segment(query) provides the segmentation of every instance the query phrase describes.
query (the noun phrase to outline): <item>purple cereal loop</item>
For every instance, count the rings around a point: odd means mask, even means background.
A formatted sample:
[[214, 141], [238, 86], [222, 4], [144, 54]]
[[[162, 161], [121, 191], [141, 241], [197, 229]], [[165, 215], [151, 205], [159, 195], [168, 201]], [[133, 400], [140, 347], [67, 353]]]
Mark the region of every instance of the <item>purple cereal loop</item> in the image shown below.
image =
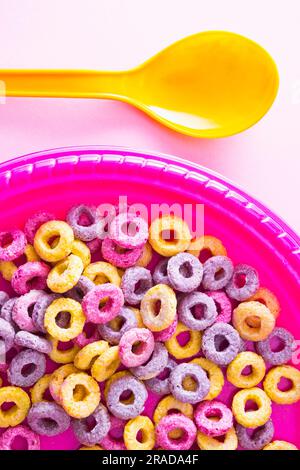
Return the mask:
[[[293, 335], [288, 331], [284, 328], [276, 327], [271, 333], [266, 340], [257, 342], [255, 345], [257, 351], [263, 358], [267, 362], [272, 365], [281, 365], [286, 363], [291, 360], [295, 346], [295, 339]], [[276, 338], [279, 339], [283, 344], [283, 348], [279, 351], [273, 351], [271, 347], [271, 341]]]
[[[36, 383], [45, 373], [46, 369], [46, 361], [45, 356], [41, 353], [31, 350], [27, 349], [18, 353], [12, 360], [9, 367], [8, 372], [8, 379], [11, 384], [16, 386], [23, 387], [30, 387]], [[23, 370], [27, 367], [30, 369], [29, 372]]]
[[[115, 318], [120, 312], [124, 304], [124, 297], [121, 289], [113, 284], [107, 283], [96, 286], [84, 296], [82, 303], [83, 312], [89, 322], [97, 324], [103, 324]], [[108, 298], [108, 299], [105, 305], [101, 309], [99, 305], [101, 301]]]
[[170, 285], [170, 281], [168, 276], [167, 269], [169, 258], [164, 258], [159, 261], [155, 267], [153, 274], [153, 280], [155, 284], [163, 284]]
[[[136, 367], [141, 365], [145, 363], [150, 357], [153, 352], [154, 348], [154, 339], [153, 335], [151, 331], [145, 328], [133, 328], [123, 334], [119, 343], [119, 356], [122, 363], [124, 365], [127, 367]], [[133, 347], [135, 343], [140, 343], [137, 353], [133, 351]]]
[[138, 325], [137, 318], [133, 310], [127, 307], [122, 307], [122, 308], [119, 314], [115, 319], [123, 320], [123, 324], [119, 330], [115, 330], [111, 327], [109, 322], [105, 324], [98, 326], [98, 330], [102, 338], [110, 343], [115, 345], [119, 343], [121, 338], [125, 332], [133, 328], [137, 328]]
[[146, 292], [153, 286], [152, 277], [151, 273], [148, 269], [141, 267], [136, 266], [127, 269], [122, 277], [121, 286], [124, 296], [125, 302], [131, 305], [138, 305], [141, 301]]
[[35, 261], [33, 262], [28, 262], [24, 264], [17, 269], [13, 275], [11, 282], [12, 287], [17, 294], [22, 295], [27, 293], [34, 289], [37, 290], [44, 290], [47, 286], [47, 278], [50, 271], [50, 267], [44, 262]]
[[[171, 372], [177, 365], [175, 361], [170, 358], [169, 358], [166, 366], [162, 372], [157, 376], [149, 380], [145, 380], [145, 385], [153, 392], [159, 395], [165, 395], [170, 394], [169, 376]], [[160, 374], [164, 376], [164, 378], [160, 378]]]
[[[193, 330], [204, 330], [210, 326], [214, 323], [217, 317], [217, 311], [216, 306], [214, 302], [210, 297], [203, 293], [199, 292], [193, 292], [184, 296], [179, 303], [178, 310], [178, 316], [180, 321], [189, 328]], [[200, 313], [201, 313], [200, 319], [198, 319], [194, 316], [193, 311], [194, 307], [197, 315], [197, 310], [201, 309]]]
[[52, 350], [52, 346], [50, 342], [46, 339], [34, 334], [27, 331], [20, 331], [16, 333], [14, 341], [15, 345], [25, 348], [33, 350], [46, 354], [50, 354]]
[[2, 291], [0, 291], [0, 316], [1, 314], [1, 310], [4, 304], [9, 300], [9, 296], [6, 292]]
[[109, 237], [105, 237], [103, 241], [101, 246], [101, 250], [103, 258], [110, 263], [117, 267], [122, 268], [127, 268], [135, 265], [138, 260], [142, 254], [143, 250], [143, 247], [138, 247], [133, 249], [129, 249], [123, 252], [122, 253], [118, 252], [118, 247], [113, 240], [112, 241]]
[[[12, 325], [7, 321], [2, 318], [0, 318], [0, 351], [1, 355], [8, 352], [12, 347], [14, 343], [15, 333], [15, 331]], [[4, 345], [4, 350], [3, 348]]]
[[232, 261], [226, 256], [213, 256], [207, 260], [204, 264], [203, 269], [203, 274], [202, 285], [205, 290], [219, 290], [225, 288], [231, 279], [233, 274], [234, 268]]
[[18, 437], [25, 439], [27, 444], [27, 450], [30, 451], [36, 450], [40, 450], [40, 439], [37, 433], [34, 432], [22, 424], [12, 428], [7, 428], [1, 436], [0, 441], [0, 450], [14, 450], [12, 446], [13, 446], [14, 440]]
[[18, 298], [16, 297], [12, 297], [14, 298], [10, 298], [2, 307], [0, 316], [11, 324], [15, 330], [16, 331], [19, 329], [15, 322], [13, 321], [12, 317], [12, 313], [15, 303], [16, 302]]
[[[101, 238], [103, 234], [104, 226], [105, 222], [104, 219], [100, 218], [96, 207], [82, 204], [72, 208], [67, 215], [66, 220], [73, 230], [75, 237], [85, 242], [89, 242], [97, 238]], [[90, 225], [83, 225], [80, 223], [80, 219], [85, 216], [88, 220]]]
[[44, 321], [45, 313], [47, 309], [51, 304], [56, 299], [60, 298], [60, 295], [56, 294], [48, 294], [44, 293], [44, 295], [42, 295], [37, 299], [33, 309], [32, 316], [32, 320], [34, 325], [37, 330], [43, 333], [47, 333], [47, 331], [45, 327], [44, 326]]
[[85, 276], [80, 276], [79, 280], [75, 286], [70, 290], [65, 293], [64, 296], [72, 299], [76, 301], [81, 303], [83, 299], [84, 296], [95, 287], [95, 285], [90, 279]]
[[[149, 236], [148, 225], [146, 221], [143, 218], [130, 213], [122, 212], [115, 217], [111, 222], [109, 226], [109, 237], [118, 245], [124, 248], [131, 249], [143, 246], [146, 242]], [[135, 233], [131, 234], [129, 230], [133, 228], [133, 224], [135, 229]], [[124, 225], [127, 228], [124, 231]]]
[[[168, 450], [187, 450], [191, 448], [194, 442], [196, 437], [197, 431], [196, 427], [192, 420], [180, 413], [177, 413], [165, 416], [159, 421], [156, 427], [155, 434], [156, 432], [156, 442], [157, 446], [163, 449]], [[184, 432], [181, 437], [177, 439], [172, 439], [170, 436], [171, 431], [177, 430], [178, 428]]]
[[58, 435], [63, 433], [69, 428], [71, 420], [67, 413], [57, 404], [54, 402], [45, 402], [41, 402], [33, 404], [28, 414], [27, 419], [28, 424], [33, 431], [40, 435], [50, 437]]
[[237, 355], [241, 347], [241, 341], [238, 332], [230, 325], [226, 323], [215, 323], [214, 325], [207, 329], [205, 331], [202, 338], [202, 351], [206, 358], [214, 362], [218, 365], [225, 366], [229, 364]]
[[153, 334], [155, 341], [159, 341], [163, 342], [166, 341], [172, 337], [176, 331], [178, 322], [178, 318], [177, 315], [176, 315], [173, 322], [170, 326], [165, 329], [158, 332], [153, 332]]
[[[142, 413], [144, 409], [145, 403], [147, 399], [148, 395], [145, 385], [139, 380], [132, 376], [125, 376], [114, 381], [113, 380], [111, 384], [107, 394], [107, 406], [110, 412], [115, 416], [121, 419], [129, 419], [134, 418]], [[133, 403], [122, 403], [120, 399], [122, 394], [128, 390], [132, 391], [133, 397]]]
[[[72, 427], [75, 435], [78, 441], [82, 444], [88, 446], [92, 446], [99, 443], [103, 439], [106, 437], [110, 429], [110, 417], [108, 412], [105, 406], [100, 403], [94, 412], [90, 416], [89, 418], [81, 419], [72, 419]], [[92, 417], [95, 423], [92, 429], [90, 429], [88, 424], [91, 417]]]
[[[25, 235], [21, 230], [11, 230], [13, 231], [0, 232], [0, 261], [13, 261], [21, 256], [24, 252], [27, 242]], [[3, 246], [3, 245], [8, 237], [12, 240], [7, 246]]]
[[[257, 271], [252, 267], [245, 264], [239, 264], [235, 266], [234, 271], [232, 278], [226, 287], [226, 292], [229, 297], [240, 302], [248, 299], [255, 294], [259, 287], [259, 280]], [[245, 284], [241, 287], [237, 286], [236, 280], [238, 276], [245, 276]]]
[[206, 294], [207, 295], [213, 299], [216, 305], [218, 315], [215, 321], [215, 323], [220, 322], [226, 323], [230, 323], [231, 322], [232, 314], [232, 305], [230, 300], [224, 291], [207, 291]]
[[[205, 398], [208, 393], [210, 389], [210, 382], [205, 372], [199, 365], [192, 363], [181, 363], [174, 368], [170, 373], [169, 382], [170, 390], [173, 396], [178, 400], [185, 403], [189, 403], [193, 404], [197, 403]], [[183, 382], [186, 377], [192, 377], [196, 383], [196, 389], [192, 391], [186, 390], [183, 386]]]
[[167, 271], [168, 277], [172, 287], [177, 290], [181, 292], [191, 292], [198, 288], [201, 283], [203, 274], [203, 268], [201, 263], [198, 258], [188, 253], [179, 253], [169, 259], [167, 267]]
[[156, 342], [154, 348], [152, 355], [147, 363], [137, 367], [131, 368], [130, 370], [133, 375], [140, 380], [148, 380], [157, 376], [164, 370], [168, 363], [168, 353], [166, 347], [162, 343]]
[[[124, 443], [123, 437], [124, 429], [126, 422], [126, 421], [120, 419], [114, 416], [111, 416], [110, 419], [111, 423], [110, 428], [110, 430], [106, 437], [100, 441], [100, 445], [103, 449], [110, 450], [126, 450], [126, 447]], [[115, 431], [120, 429], [120, 436], [122, 436], [120, 440], [118, 438], [110, 436], [110, 432]]]
[[272, 420], [270, 419], [262, 426], [255, 429], [251, 437], [248, 433], [248, 429], [239, 424], [236, 425], [236, 431], [238, 439], [240, 446], [247, 450], [260, 450], [273, 440], [274, 432], [274, 426]]
[[37, 290], [31, 290], [30, 292], [23, 295], [17, 299], [14, 305], [12, 312], [12, 319], [18, 326], [21, 330], [25, 330], [31, 332], [35, 332], [37, 328], [36, 327], [33, 321], [33, 319], [30, 315], [29, 310], [33, 306], [46, 295], [43, 291]]
[[55, 216], [52, 214], [47, 212], [41, 211], [35, 214], [28, 219], [25, 225], [24, 230], [27, 239], [29, 243], [33, 245], [35, 235], [40, 226], [52, 220], [55, 220]]
[[[216, 400], [211, 401], [206, 401], [199, 404], [196, 409], [194, 413], [194, 418], [198, 429], [203, 433], [209, 436], [215, 437], [223, 435], [232, 428], [233, 424], [233, 415], [231, 410], [224, 404]], [[216, 420], [212, 420], [210, 416], [216, 416], [219, 418]]]

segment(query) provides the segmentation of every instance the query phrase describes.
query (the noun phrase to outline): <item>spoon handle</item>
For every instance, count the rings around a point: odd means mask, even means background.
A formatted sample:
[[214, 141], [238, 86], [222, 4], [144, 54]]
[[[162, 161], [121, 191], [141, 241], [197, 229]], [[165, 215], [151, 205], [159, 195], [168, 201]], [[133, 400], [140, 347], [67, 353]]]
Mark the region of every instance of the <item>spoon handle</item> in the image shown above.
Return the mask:
[[84, 71], [75, 70], [0, 70], [0, 80], [5, 96], [32, 97], [55, 97], [88, 98], [107, 98], [126, 95], [127, 72], [120, 71], [112, 72]]

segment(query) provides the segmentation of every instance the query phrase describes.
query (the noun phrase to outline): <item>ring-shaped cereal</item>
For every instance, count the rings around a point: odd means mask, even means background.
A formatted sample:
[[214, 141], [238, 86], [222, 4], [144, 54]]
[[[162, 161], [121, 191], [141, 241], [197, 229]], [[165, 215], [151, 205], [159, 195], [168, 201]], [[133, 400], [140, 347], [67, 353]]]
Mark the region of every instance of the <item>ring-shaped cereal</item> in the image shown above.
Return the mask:
[[[300, 399], [300, 371], [292, 366], [286, 365], [275, 367], [268, 372], [265, 379], [263, 383], [264, 390], [273, 402], [280, 404], [292, 404], [298, 402]], [[279, 385], [281, 379], [285, 379], [290, 381], [292, 385], [288, 390], [283, 391], [278, 388], [278, 383]]]
[[121, 212], [110, 222], [109, 229], [109, 236], [115, 243], [121, 247], [132, 249], [134, 248], [143, 246], [146, 242], [148, 238], [148, 225], [145, 219], [132, 213]]
[[48, 335], [47, 339], [49, 340], [52, 346], [52, 350], [49, 354], [49, 358], [54, 362], [58, 364], [67, 364], [73, 362], [75, 357], [81, 348], [75, 344], [74, 344], [66, 349], [60, 349], [58, 348], [59, 344], [59, 340], [56, 339]]
[[[152, 450], [155, 445], [155, 432], [154, 425], [149, 417], [145, 416], [138, 416], [130, 420], [126, 424], [124, 430], [124, 440], [127, 450]], [[142, 435], [141, 442], [137, 437], [139, 431]]]
[[154, 411], [153, 418], [154, 424], [158, 424], [163, 417], [167, 416], [170, 410], [175, 410], [191, 419], [193, 418], [193, 406], [189, 403], [185, 403], [181, 402], [173, 397], [172, 395], [168, 395], [161, 399], [157, 405]]
[[105, 221], [97, 207], [83, 204], [81, 204], [71, 208], [67, 215], [67, 221], [70, 226], [73, 230], [76, 237], [86, 242], [92, 241], [96, 238], [100, 238], [102, 237], [105, 224]]
[[[210, 382], [210, 388], [209, 392], [204, 399], [205, 401], [212, 400], [218, 396], [219, 396], [222, 391], [224, 384], [224, 376], [221, 368], [211, 361], [205, 358], [201, 357], [200, 358], [196, 358], [191, 361], [191, 363], [194, 363], [200, 366], [207, 374], [208, 378]], [[183, 385], [186, 390], [193, 390], [195, 386], [195, 382], [188, 377], [186, 377], [183, 382]]]
[[119, 346], [112, 346], [102, 353], [95, 361], [92, 366], [91, 371], [91, 375], [99, 382], [105, 381], [113, 375], [116, 371], [120, 365], [119, 352]]
[[[80, 373], [75, 373], [68, 376], [63, 382], [60, 393], [61, 403], [68, 415], [74, 418], [79, 419], [86, 418], [92, 414], [100, 403], [101, 395], [98, 383], [90, 376], [87, 374], [82, 372]], [[73, 394], [79, 386], [83, 391], [83, 397], [80, 399]]]
[[7, 429], [1, 436], [0, 441], [0, 450], [14, 450], [13, 445], [16, 438], [21, 438], [25, 440], [27, 445], [27, 449], [25, 450], [31, 451], [36, 450], [40, 450], [40, 440], [39, 435], [28, 428], [22, 425], [15, 426], [17, 427]]
[[[177, 326], [176, 331], [172, 338], [171, 338], [165, 342], [165, 346], [170, 354], [177, 359], [184, 359], [189, 358], [199, 353], [201, 346], [201, 340], [202, 336], [200, 331], [191, 330], [180, 322], [178, 322]], [[189, 339], [186, 344], [180, 345], [178, 338], [181, 333], [185, 333], [189, 334]]]
[[61, 366], [52, 373], [51, 379], [49, 383], [49, 388], [51, 395], [56, 402], [60, 404], [61, 402], [61, 397], [60, 395], [62, 383], [64, 382], [65, 378], [72, 374], [81, 372], [73, 365], [75, 364], [72, 363]]
[[[165, 215], [154, 220], [151, 224], [149, 230], [149, 242], [154, 250], [162, 256], [170, 257], [187, 250], [190, 244], [191, 238], [191, 234], [187, 223], [182, 219], [174, 215]], [[163, 237], [165, 233], [168, 236], [169, 240]], [[172, 233], [174, 236], [171, 237]]]
[[[0, 261], [0, 271], [2, 274], [3, 278], [9, 282], [11, 282], [13, 276], [18, 267], [16, 263], [17, 260], [13, 261]], [[27, 244], [24, 250], [24, 254], [27, 262], [40, 261], [39, 257], [35, 251], [33, 246], [29, 244]]]
[[[237, 422], [241, 425], [246, 428], [253, 428], [263, 426], [269, 419], [272, 411], [271, 406], [271, 401], [267, 394], [262, 390], [256, 387], [253, 388], [241, 390], [237, 392], [233, 398], [232, 405], [232, 411], [235, 418]], [[246, 403], [249, 401], [254, 401], [257, 406], [257, 410], [253, 411], [246, 411]]]
[[[231, 409], [221, 402], [216, 400], [211, 401], [204, 401], [201, 403], [199, 403], [194, 412], [194, 418], [196, 425], [199, 430], [207, 435], [215, 437], [224, 435], [232, 428], [233, 424], [233, 417]], [[212, 417], [216, 418], [218, 419], [212, 419]]]
[[25, 234], [20, 230], [11, 230], [13, 231], [0, 232], [0, 261], [12, 261], [20, 257], [24, 252], [27, 242]]
[[124, 296], [122, 290], [114, 284], [106, 283], [107, 284], [98, 285], [86, 294], [82, 302], [82, 307], [88, 321], [92, 323], [101, 324], [107, 323], [118, 315], [124, 304]]
[[[172, 288], [164, 284], [157, 284], [147, 291], [141, 302], [140, 309], [144, 325], [152, 331], [161, 331], [169, 327], [173, 323], [176, 316], [177, 301], [176, 296]], [[157, 305], [159, 305], [159, 313], [156, 312]]]
[[[12, 427], [16, 426], [24, 421], [27, 415], [30, 408], [30, 399], [27, 393], [22, 389], [18, 387], [11, 386], [8, 386], [0, 388], [0, 427], [3, 428]], [[14, 403], [14, 406], [7, 410], [6, 411], [1, 408], [4, 403]]]
[[212, 256], [227, 256], [227, 251], [221, 240], [213, 236], [208, 235], [204, 235], [193, 239], [189, 245], [187, 252], [199, 258], [202, 263]]
[[42, 401], [49, 401], [44, 398], [45, 393], [49, 387], [52, 376], [52, 374], [46, 374], [38, 380], [33, 386], [30, 390], [31, 400], [32, 403], [38, 403]]
[[44, 211], [39, 211], [28, 218], [24, 228], [24, 232], [29, 243], [33, 244], [34, 242], [34, 237], [39, 227], [45, 223], [50, 221], [51, 220], [55, 220], [55, 216], [52, 214], [48, 212]]
[[91, 262], [91, 253], [89, 248], [85, 243], [78, 239], [75, 239], [72, 245], [72, 249], [71, 252], [72, 254], [77, 256], [82, 260], [84, 268], [86, 268]]
[[[275, 318], [267, 307], [259, 302], [253, 301], [248, 302], [242, 302], [234, 309], [232, 318], [233, 324], [243, 339], [256, 342], [265, 340], [273, 330], [275, 326]], [[258, 320], [257, 326], [252, 326], [248, 323], [248, 319], [252, 317]]]
[[[262, 287], [260, 287], [255, 294], [251, 296], [248, 300], [249, 301], [257, 301], [265, 305], [271, 312], [274, 316], [276, 319], [279, 315], [280, 311], [280, 305], [278, 300], [274, 293], [269, 290], [269, 289]], [[258, 326], [257, 321], [257, 319], [253, 318], [249, 318], [247, 323], [251, 326]]]
[[[250, 351], [245, 351], [238, 354], [232, 362], [228, 365], [227, 370], [227, 380], [235, 386], [239, 388], [247, 389], [252, 388], [259, 384], [263, 379], [265, 375], [266, 371], [266, 366], [264, 361], [262, 357], [255, 353]], [[248, 367], [251, 367], [251, 372], [247, 375], [243, 375], [243, 370]]]
[[47, 278], [50, 271], [49, 266], [45, 263], [37, 261], [28, 262], [20, 266], [14, 273], [11, 280], [11, 285], [15, 292], [19, 295], [23, 295], [30, 292], [32, 290], [42, 290], [46, 288], [47, 282]]
[[85, 276], [89, 279], [94, 282], [95, 285], [103, 284], [108, 282], [117, 286], [120, 287], [121, 281], [121, 276], [120, 276], [117, 268], [111, 264], [103, 261], [99, 261], [91, 264], [86, 267], [83, 274]]
[[[154, 339], [153, 335], [149, 329], [143, 328], [132, 328], [123, 334], [119, 343], [119, 353], [120, 359], [123, 365], [127, 367], [137, 367], [145, 363], [150, 357], [153, 352], [154, 348]], [[134, 344], [138, 344], [137, 350], [134, 350]]]
[[142, 255], [143, 247], [138, 247], [130, 249], [121, 248], [111, 239], [106, 236], [102, 242], [101, 248], [101, 252], [104, 259], [118, 268], [122, 268], [125, 269], [134, 265], [135, 265], [138, 260]]
[[[62, 342], [67, 342], [77, 337], [83, 330], [85, 322], [85, 317], [83, 313], [81, 305], [77, 302], [72, 299], [66, 298], [60, 298], [53, 301], [47, 309], [45, 313], [44, 322], [45, 327], [48, 333], [54, 338]], [[62, 312], [68, 312], [70, 315], [70, 320], [69, 324], [67, 328], [63, 328], [59, 326], [56, 321], [58, 316]]]
[[[105, 383], [104, 388], [104, 392], [103, 392], [105, 400], [107, 400], [107, 398], [108, 392], [112, 383], [116, 380], [125, 376], [132, 376], [132, 375], [128, 370], [124, 370], [114, 373]], [[122, 400], [124, 403], [132, 403], [133, 398], [131, 396], [128, 399]]]
[[[197, 434], [197, 429], [193, 421], [182, 414], [175, 413], [164, 417], [156, 426], [156, 435], [157, 445], [167, 450], [186, 450], [190, 449], [193, 444]], [[174, 437], [174, 431], [181, 432], [180, 437]]]
[[288, 450], [293, 450], [291, 451], [298, 450], [298, 449], [295, 445], [286, 441], [280, 440], [276, 440], [266, 445], [263, 449], [264, 450], [283, 450], [281, 451]]
[[48, 275], [47, 282], [48, 287], [52, 292], [61, 294], [65, 293], [74, 287], [78, 282], [80, 278], [84, 268], [81, 258], [75, 255], [71, 254], [66, 259], [59, 262], [54, 266]]
[[[34, 245], [35, 250], [40, 257], [42, 259], [49, 262], [57, 262], [63, 260], [71, 253], [74, 240], [74, 234], [72, 229], [66, 222], [60, 221], [49, 221], [42, 225], [35, 234]], [[58, 239], [58, 242], [54, 246], [49, 243], [54, 239]]]
[[86, 370], [90, 369], [94, 361], [104, 353], [109, 348], [109, 344], [105, 341], [101, 340], [89, 344], [84, 347], [79, 351], [74, 359], [74, 363], [75, 367], [81, 370]]
[[202, 450], [222, 451], [229, 450], [236, 450], [238, 446], [238, 441], [235, 428], [233, 427], [227, 431], [224, 435], [224, 439], [221, 441], [215, 437], [209, 436], [199, 431], [198, 430], [197, 437], [197, 441], [198, 447]]
[[[141, 414], [144, 410], [146, 401], [148, 397], [148, 392], [143, 382], [130, 375], [126, 375], [123, 377], [112, 381], [107, 396], [107, 406], [111, 414], [121, 419], [132, 419]], [[124, 392], [130, 392], [132, 400], [124, 402], [122, 398]]]
[[147, 241], [143, 247], [143, 250], [141, 255], [137, 262], [136, 262], [135, 266], [143, 267], [147, 267], [150, 263], [152, 259], [153, 253], [153, 251], [151, 246]]

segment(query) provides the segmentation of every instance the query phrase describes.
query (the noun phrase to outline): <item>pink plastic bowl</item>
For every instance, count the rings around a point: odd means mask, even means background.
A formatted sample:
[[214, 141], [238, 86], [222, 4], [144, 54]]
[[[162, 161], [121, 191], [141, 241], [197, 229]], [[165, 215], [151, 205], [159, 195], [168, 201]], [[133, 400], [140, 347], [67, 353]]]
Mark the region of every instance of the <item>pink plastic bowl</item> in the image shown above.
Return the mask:
[[[140, 153], [128, 150], [97, 147], [85, 147], [53, 150], [21, 157], [10, 162], [0, 165], [0, 206], [2, 211], [0, 223], [0, 230], [18, 227], [22, 227], [29, 216], [38, 210], [45, 209], [55, 213], [59, 217], [64, 217], [67, 211], [72, 205], [82, 202], [98, 204], [102, 202], [117, 202], [119, 195], [127, 195], [129, 203], [143, 203], [148, 206], [152, 203], [201, 203], [205, 205], [205, 233], [214, 235], [222, 239], [228, 250], [229, 255], [236, 263], [241, 262], [249, 263], [258, 269], [262, 286], [268, 287], [275, 292], [283, 308], [277, 324], [288, 328], [299, 339], [300, 326], [299, 303], [300, 257], [300, 241], [298, 236], [283, 222], [261, 204], [219, 176], [201, 167], [173, 157]], [[300, 404], [285, 406], [273, 405], [273, 417], [276, 430], [275, 438], [287, 440], [300, 447]], [[71, 430], [62, 436], [42, 439], [42, 449], [74, 449], [79, 447]], [[158, 400], [152, 395], [148, 401], [146, 413], [151, 415]], [[220, 399], [225, 401], [232, 396], [234, 388], [227, 386]], [[0, 288], [7, 289], [7, 283], [0, 281]]]

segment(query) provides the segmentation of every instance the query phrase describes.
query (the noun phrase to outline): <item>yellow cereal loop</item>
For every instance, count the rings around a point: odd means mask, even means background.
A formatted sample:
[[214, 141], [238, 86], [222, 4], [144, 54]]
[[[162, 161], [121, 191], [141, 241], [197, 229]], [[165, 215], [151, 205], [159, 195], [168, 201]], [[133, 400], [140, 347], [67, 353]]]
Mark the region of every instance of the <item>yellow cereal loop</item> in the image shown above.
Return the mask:
[[[18, 387], [11, 386], [8, 386], [0, 388], [0, 427], [3, 428], [12, 427], [16, 426], [24, 421], [28, 413], [31, 404], [30, 399], [27, 393], [22, 389]], [[14, 406], [5, 411], [2, 409], [2, 405], [6, 403], [14, 403]]]
[[[271, 333], [275, 326], [275, 320], [274, 316], [266, 306], [256, 301], [252, 301], [248, 302], [242, 302], [233, 310], [233, 325], [237, 330], [243, 339], [256, 342], [265, 340]], [[253, 324], [253, 319], [256, 321], [254, 327]], [[249, 324], [249, 318], [251, 319]]]
[[[45, 313], [44, 321], [44, 325], [49, 335], [58, 340], [62, 342], [67, 342], [77, 337], [83, 330], [86, 318], [82, 310], [81, 304], [72, 299], [68, 298], [60, 298], [53, 301], [47, 309]], [[65, 328], [59, 327], [56, 321], [60, 313], [65, 312], [70, 313], [70, 318], [69, 325]]]
[[[262, 357], [255, 353], [250, 351], [246, 351], [238, 354], [234, 360], [228, 365], [227, 370], [227, 380], [235, 386], [239, 388], [250, 388], [254, 387], [260, 383], [263, 379], [265, 375], [266, 370], [266, 366], [264, 361]], [[243, 372], [246, 367], [251, 367], [251, 372], [247, 375], [243, 374]]]
[[[106, 400], [107, 398], [108, 392], [112, 383], [116, 380], [117, 380], [125, 376], [131, 376], [132, 374], [126, 370], [125, 370], [114, 373], [105, 383], [104, 390], [104, 396]], [[129, 397], [128, 399], [122, 400], [122, 403], [132, 403], [132, 401], [133, 397]]]
[[[0, 272], [5, 280], [11, 282], [12, 278], [14, 274], [17, 269], [17, 264], [11, 261], [1, 261], [0, 264]], [[24, 253], [27, 262], [38, 261], [40, 260], [32, 245], [28, 244], [27, 244], [25, 248]]]
[[[100, 403], [101, 396], [99, 386], [97, 382], [92, 377], [85, 373], [81, 372], [82, 373], [75, 373], [68, 376], [64, 381], [61, 387], [61, 404], [67, 413], [72, 417], [78, 419], [86, 418], [92, 414]], [[76, 390], [81, 389], [83, 393], [83, 395], [80, 400], [75, 394]]]
[[49, 384], [49, 389], [51, 394], [53, 398], [57, 403], [61, 403], [61, 398], [60, 394], [62, 383], [64, 382], [65, 378], [74, 373], [78, 373], [80, 371], [74, 366], [75, 365], [70, 363], [62, 366], [55, 370], [52, 374]]
[[91, 262], [91, 253], [89, 248], [83, 241], [76, 239], [75, 239], [72, 245], [71, 253], [74, 255], [78, 256], [82, 260], [84, 268], [86, 268]]
[[298, 450], [298, 448], [293, 444], [286, 441], [278, 440], [276, 440], [266, 445], [263, 449], [264, 450]]
[[79, 352], [80, 348], [75, 344], [74, 344], [70, 347], [69, 348], [64, 350], [58, 349], [59, 344], [59, 340], [55, 339], [48, 335], [47, 338], [51, 343], [52, 345], [52, 349], [50, 353], [49, 354], [50, 359], [54, 362], [60, 364], [67, 364], [73, 362], [76, 355]]
[[109, 282], [119, 287], [121, 283], [121, 277], [119, 273], [117, 268], [111, 264], [103, 261], [99, 261], [91, 264], [84, 269], [83, 275], [87, 277], [97, 285]]
[[198, 237], [192, 240], [187, 250], [187, 252], [199, 258], [201, 253], [205, 251], [211, 256], [227, 256], [227, 251], [223, 244], [221, 240], [213, 236], [206, 235], [204, 236]]
[[62, 294], [73, 288], [77, 284], [82, 273], [84, 268], [81, 258], [75, 255], [71, 254], [66, 259], [61, 261], [54, 266], [48, 275], [47, 282], [48, 288], [53, 292]]
[[[211, 400], [217, 397], [222, 391], [224, 384], [224, 376], [221, 368], [208, 359], [202, 357], [200, 358], [196, 358], [191, 361], [191, 363], [194, 363], [200, 366], [207, 373], [210, 383], [210, 390], [208, 394], [203, 400]], [[190, 377], [186, 377], [183, 382], [183, 385], [186, 390], [195, 390], [196, 385]]]
[[[257, 301], [265, 305], [271, 312], [274, 316], [276, 319], [279, 315], [280, 311], [280, 305], [278, 300], [274, 293], [269, 290], [269, 289], [262, 287], [260, 287], [254, 295], [247, 300], [250, 301]], [[259, 326], [258, 319], [250, 317], [247, 321], [247, 323], [251, 326]]]
[[[49, 262], [58, 262], [66, 258], [71, 253], [74, 240], [74, 234], [72, 229], [65, 221], [49, 221], [41, 226], [37, 231], [34, 240], [34, 247], [36, 252], [40, 257], [42, 259]], [[55, 238], [56, 243], [52, 243]]]
[[[292, 366], [284, 365], [275, 367], [268, 372], [264, 381], [263, 386], [265, 391], [272, 401], [279, 404], [292, 404], [298, 402], [300, 399], [300, 371]], [[278, 386], [282, 378], [291, 381], [291, 387], [287, 390], [280, 390]]]
[[162, 398], [156, 407], [153, 416], [153, 420], [155, 424], [158, 424], [161, 419], [167, 415], [170, 410], [175, 410], [183, 414], [192, 420], [193, 416], [193, 406], [190, 404], [181, 402], [173, 397], [172, 395], [167, 395], [166, 397]]
[[197, 441], [198, 447], [202, 450], [222, 451], [231, 450], [236, 450], [238, 446], [238, 441], [235, 429], [233, 427], [228, 431], [226, 433], [221, 441], [216, 438], [206, 435], [199, 431], [198, 430], [197, 437]]
[[100, 340], [89, 344], [82, 348], [77, 354], [74, 359], [74, 364], [77, 368], [82, 370], [86, 370], [90, 369], [94, 361], [105, 352], [109, 347], [109, 343], [103, 340]]
[[146, 327], [152, 331], [160, 331], [165, 329], [173, 323], [176, 315], [177, 301], [176, 296], [172, 288], [164, 284], [157, 284], [148, 290], [141, 301], [140, 310], [143, 322]]
[[[154, 425], [149, 417], [145, 416], [138, 416], [130, 420], [126, 423], [123, 436], [125, 445], [128, 450], [152, 450], [155, 445], [155, 432]], [[141, 435], [141, 443], [137, 436], [140, 431]]]
[[30, 389], [31, 399], [32, 403], [38, 403], [44, 401], [49, 401], [44, 398], [45, 391], [46, 392], [49, 387], [52, 375], [53, 374], [46, 374], [40, 379], [36, 382], [34, 386]]
[[101, 354], [95, 361], [92, 366], [91, 371], [91, 375], [99, 382], [105, 381], [114, 374], [120, 365], [119, 352], [119, 346], [112, 346]]
[[[199, 353], [201, 346], [201, 342], [202, 336], [200, 331], [191, 330], [186, 326], [179, 321], [176, 330], [174, 334], [170, 339], [165, 342], [165, 345], [169, 353], [177, 359], [184, 359], [189, 358]], [[178, 338], [183, 333], [189, 333], [189, 338], [186, 344], [180, 345]]]
[[[272, 410], [271, 407], [271, 400], [264, 391], [256, 387], [253, 388], [241, 390], [236, 393], [233, 399], [232, 406], [232, 411], [235, 418], [238, 423], [247, 428], [253, 428], [258, 427], [263, 425], [267, 422], [271, 415]], [[257, 410], [253, 411], [246, 411], [246, 405], [248, 401], [254, 401], [258, 408]]]
[[100, 446], [96, 445], [92, 446], [89, 446], [91, 447], [85, 446], [84, 446], [79, 449], [80, 451], [84, 450], [85, 452], [85, 450], [90, 451], [96, 451], [103, 450]]
[[148, 242], [144, 245], [141, 257], [138, 260], [135, 265], [141, 267], [147, 267], [150, 263], [152, 259], [153, 253], [151, 245]]
[[191, 234], [188, 226], [184, 220], [174, 215], [165, 215], [160, 218], [155, 219], [151, 224], [149, 230], [149, 243], [155, 251], [163, 256], [170, 257], [187, 250], [190, 244]]

